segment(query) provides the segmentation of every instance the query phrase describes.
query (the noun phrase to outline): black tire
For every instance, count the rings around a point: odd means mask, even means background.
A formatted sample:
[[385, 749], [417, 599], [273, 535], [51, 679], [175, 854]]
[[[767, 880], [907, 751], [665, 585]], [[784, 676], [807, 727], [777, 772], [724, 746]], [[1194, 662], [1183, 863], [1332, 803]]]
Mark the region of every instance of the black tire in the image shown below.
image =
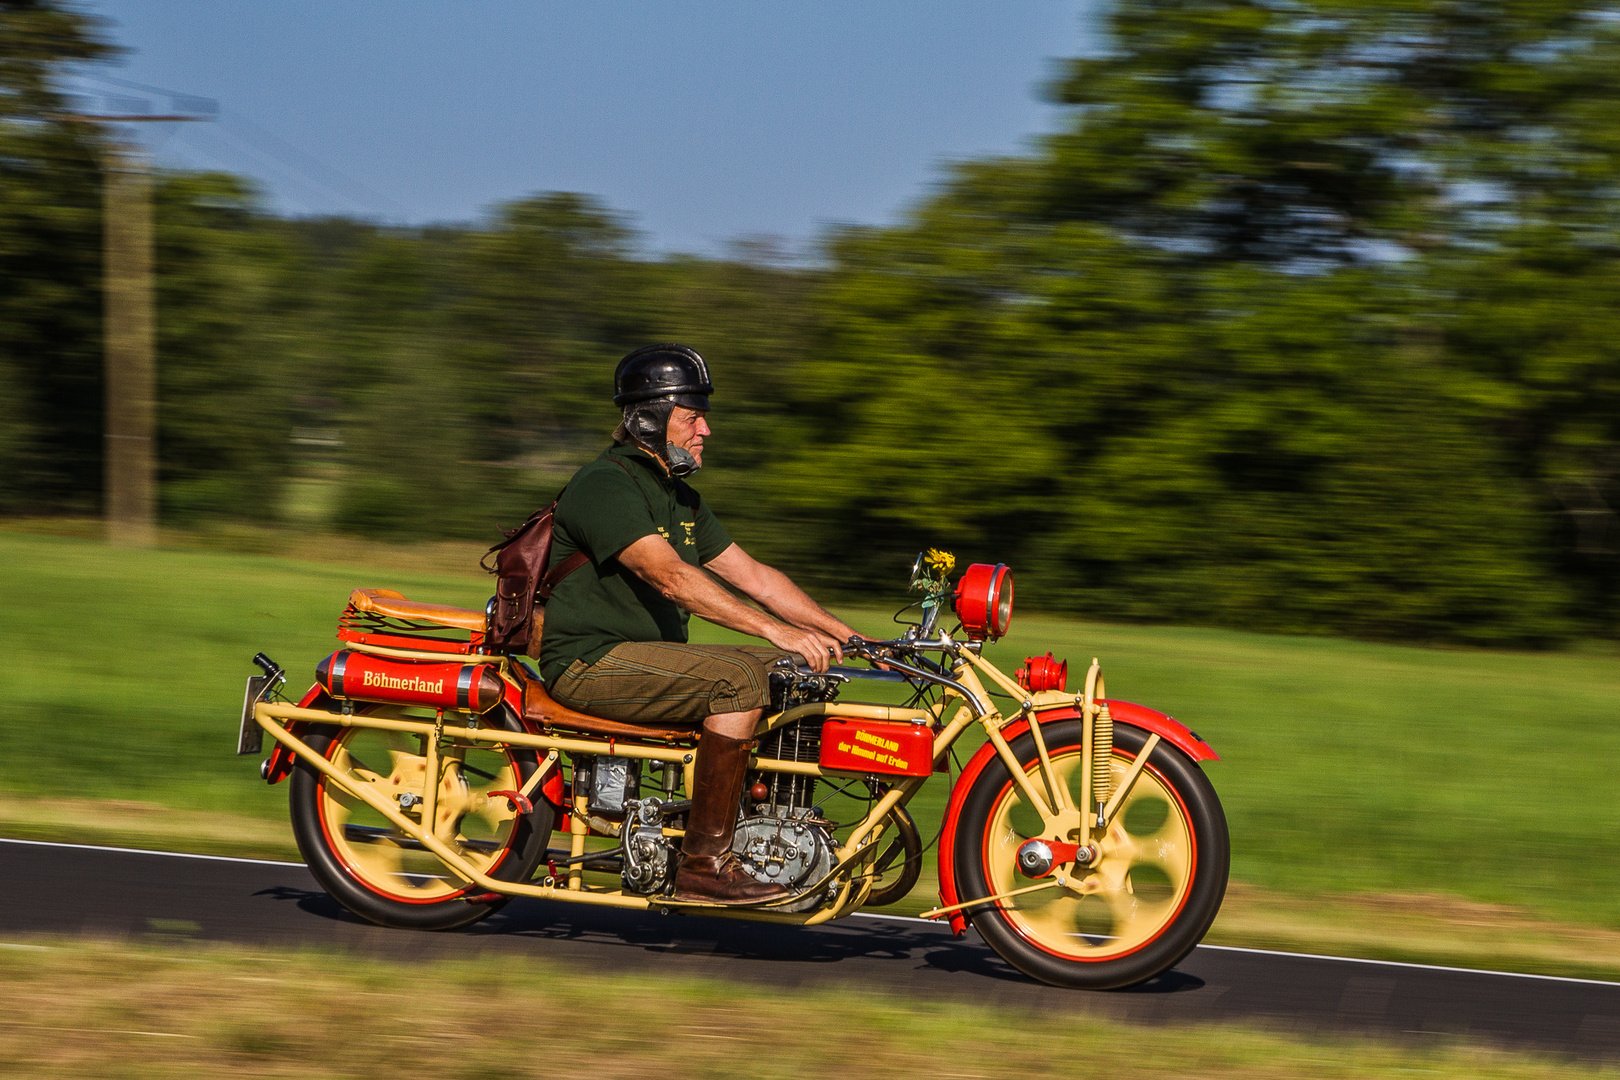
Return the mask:
[[[322, 887], [350, 912], [385, 927], [446, 930], [476, 922], [504, 906], [508, 898], [468, 900], [489, 895], [482, 887], [466, 885], [450, 875], [436, 857], [398, 832], [365, 803], [344, 794], [319, 771], [300, 758], [290, 780], [290, 810], [295, 840], [310, 870]], [[505, 798], [484, 799], [487, 791], [519, 789], [539, 766], [538, 756], [528, 749], [469, 749], [465, 765], [448, 771], [441, 790], [454, 789], [454, 799], [444, 798], [441, 809], [454, 820], [453, 842], [469, 860], [498, 881], [527, 881], [545, 855], [554, 820], [554, 808], [536, 793], [531, 813], [517, 813]], [[401, 785], [390, 782], [422, 771], [419, 737], [364, 728], [315, 725], [304, 736], [311, 748], [347, 769], [353, 761], [395, 794]], [[522, 730], [519, 720], [504, 706], [498, 706], [481, 722], [513, 731]], [[386, 756], [390, 764], [386, 778], [376, 765]], [[377, 706], [366, 712], [390, 714], [389, 707]]]
[[[997, 953], [1019, 970], [1050, 985], [1108, 990], [1137, 984], [1172, 968], [1203, 938], [1220, 907], [1229, 871], [1230, 843], [1224, 814], [1214, 789], [1196, 764], [1172, 744], [1161, 740], [1111, 825], [1098, 864], [1089, 870], [1063, 867], [1090, 890], [1083, 895], [1060, 885], [967, 910], [974, 926]], [[967, 793], [956, 833], [955, 876], [960, 901], [1003, 894], [1036, 882], [1017, 873], [1012, 857], [1021, 843], [1040, 834], [1040, 821], [1000, 759], [990, 762]], [[1070, 785], [1072, 801], [1078, 806], [1082, 731], [1080, 720], [1055, 722], [1041, 728], [1054, 764]], [[1115, 723], [1113, 770], [1116, 783], [1140, 752], [1148, 736], [1137, 728]], [[1037, 751], [1028, 732], [1011, 743], [1014, 754], [1042, 791]]]

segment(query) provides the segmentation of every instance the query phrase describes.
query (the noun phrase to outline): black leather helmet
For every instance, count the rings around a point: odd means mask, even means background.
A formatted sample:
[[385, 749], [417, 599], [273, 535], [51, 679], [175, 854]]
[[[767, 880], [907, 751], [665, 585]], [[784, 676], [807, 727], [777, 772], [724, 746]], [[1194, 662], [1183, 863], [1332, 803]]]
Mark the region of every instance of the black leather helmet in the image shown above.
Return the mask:
[[662, 398], [685, 408], [707, 411], [713, 388], [705, 361], [695, 350], [680, 344], [658, 344], [639, 348], [625, 356], [616, 367], [614, 403], [622, 407]]

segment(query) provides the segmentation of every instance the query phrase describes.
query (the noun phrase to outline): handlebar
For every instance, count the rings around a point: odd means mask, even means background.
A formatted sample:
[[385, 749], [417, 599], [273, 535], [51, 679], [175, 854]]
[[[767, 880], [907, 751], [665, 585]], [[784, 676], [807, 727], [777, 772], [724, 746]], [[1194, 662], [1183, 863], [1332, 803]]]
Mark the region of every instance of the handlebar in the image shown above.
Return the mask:
[[[905, 676], [886, 670], [850, 667], [841, 665], [832, 665], [820, 674], [829, 675], [845, 679], [858, 679], [870, 681], [901, 682], [906, 681]], [[802, 654], [792, 651], [785, 653], [785, 658], [794, 665], [796, 673], [801, 676], [807, 677], [817, 674], [810, 668]]]
[[871, 668], [857, 668], [841, 666], [831, 666], [826, 674], [840, 676], [844, 678], [871, 681], [894, 682], [903, 682], [907, 681], [905, 676], [896, 671]]
[[[948, 670], [916, 654], [950, 645], [944, 640], [926, 641], [900, 639], [880, 640], [853, 637], [845, 644], [845, 653], [883, 666], [883, 670], [867, 670], [833, 666], [825, 673], [847, 679], [856, 678], [883, 681], [904, 681], [915, 680], [947, 687], [956, 690], [976, 716], [984, 716], [990, 710], [969, 688], [951, 676]], [[813, 674], [800, 653], [788, 652], [785, 656], [797, 666], [799, 674], [807, 677]], [[896, 659], [895, 652], [907, 653], [909, 662]]]
[[[904, 639], [872, 639], [855, 636], [848, 639], [841, 648], [846, 658], [851, 656], [875, 663], [886, 663], [894, 652], [909, 654], [940, 649], [944, 643], [938, 639], [926, 640]], [[809, 667], [808, 662], [802, 653], [789, 651], [783, 654], [798, 667]]]
[[883, 640], [852, 637], [844, 646], [844, 651], [875, 662], [882, 662], [894, 652], [910, 654], [942, 650], [956, 652], [956, 644], [942, 637], [931, 639], [899, 638]]

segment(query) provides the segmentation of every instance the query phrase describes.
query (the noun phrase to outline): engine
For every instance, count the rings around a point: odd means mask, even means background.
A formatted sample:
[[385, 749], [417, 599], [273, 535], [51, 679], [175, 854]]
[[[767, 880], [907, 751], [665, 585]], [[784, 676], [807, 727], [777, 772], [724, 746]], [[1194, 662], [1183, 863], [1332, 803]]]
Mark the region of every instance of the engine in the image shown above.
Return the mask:
[[[826, 823], [814, 819], [776, 816], [758, 816], [745, 819], [738, 824], [733, 850], [744, 867], [758, 880], [785, 885], [791, 892], [809, 888], [825, 877], [836, 864], [835, 843]], [[793, 912], [812, 910], [829, 897], [829, 889], [823, 888], [789, 904], [779, 906], [778, 910]]]
[[[750, 773], [743, 799], [744, 817], [738, 826], [733, 850], [747, 870], [761, 881], [781, 884], [792, 890], [806, 889], [823, 879], [837, 863], [830, 822], [825, 821], [815, 803], [816, 778], [780, 772]], [[824, 717], [810, 717], [770, 732], [760, 739], [757, 757], [807, 763], [819, 762]], [[783, 664], [771, 672], [776, 708], [784, 709], [808, 702], [833, 700], [843, 679], [835, 675], [814, 675]], [[786, 911], [810, 911], [827, 899], [827, 890], [819, 890], [779, 909]]]
[[[754, 804], [757, 815], [781, 817], [803, 817], [814, 805], [815, 781], [813, 777], [774, 772], [749, 774], [749, 787], [745, 792], [744, 805]], [[837, 694], [844, 677], [832, 674], [816, 675], [783, 661], [770, 671], [774, 710], [783, 710], [807, 703], [832, 701]], [[757, 757], [815, 764], [819, 761], [824, 717], [811, 717], [772, 731], [760, 739]]]
[[[792, 890], [806, 889], [825, 878], [837, 863], [831, 822], [824, 820], [815, 804], [816, 778], [776, 772], [752, 772], [746, 778], [733, 850], [744, 867], [759, 880], [783, 885]], [[644, 895], [666, 894], [672, 889], [679, 841], [664, 835], [664, 826], [675, 824], [690, 804], [667, 797], [640, 798], [639, 772], [633, 759], [597, 758], [577, 773], [589, 787], [591, 809], [625, 816], [618, 830], [621, 843], [621, 878], [626, 891]], [[823, 718], [811, 717], [770, 732], [761, 739], [757, 753], [760, 758], [812, 763], [819, 761]], [[783, 664], [771, 672], [773, 707], [781, 709], [806, 702], [832, 700], [842, 679], [834, 675], [813, 675]], [[777, 909], [790, 912], [814, 910], [831, 895], [830, 889], [819, 889]], [[673, 775], [666, 778], [665, 791], [673, 791]]]
[[621, 878], [626, 891], [645, 895], [664, 894], [672, 887], [678, 854], [676, 847], [663, 833], [667, 810], [664, 802], [655, 797], [636, 803], [627, 814], [620, 833], [622, 848]]

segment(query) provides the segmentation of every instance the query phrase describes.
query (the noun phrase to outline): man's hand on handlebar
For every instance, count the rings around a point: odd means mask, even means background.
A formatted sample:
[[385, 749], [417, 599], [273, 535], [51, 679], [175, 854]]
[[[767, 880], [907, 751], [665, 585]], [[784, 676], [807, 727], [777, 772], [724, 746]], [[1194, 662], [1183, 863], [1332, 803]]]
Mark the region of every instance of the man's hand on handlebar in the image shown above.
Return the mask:
[[840, 643], [825, 633], [779, 623], [765, 637], [774, 646], [802, 656], [806, 666], [816, 673], [825, 672], [832, 663], [842, 660], [843, 650]]

